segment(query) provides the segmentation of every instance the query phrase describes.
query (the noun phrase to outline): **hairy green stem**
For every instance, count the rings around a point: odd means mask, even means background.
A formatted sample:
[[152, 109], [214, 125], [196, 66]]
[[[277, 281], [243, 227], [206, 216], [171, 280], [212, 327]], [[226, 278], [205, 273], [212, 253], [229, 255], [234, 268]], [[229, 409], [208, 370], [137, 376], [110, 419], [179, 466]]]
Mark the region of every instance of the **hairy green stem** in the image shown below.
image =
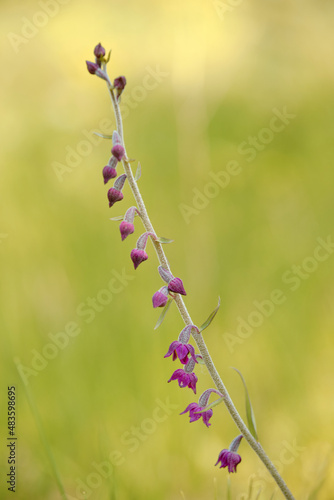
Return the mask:
[[[213, 362], [203, 338], [203, 336], [192, 332], [192, 336], [197, 346], [210, 375], [217, 388], [223, 396], [224, 403], [233, 420], [244, 437], [251, 447], [262, 461], [274, 479], [287, 500], [295, 500], [288, 487], [267, 455], [260, 444], [252, 435], [240, 416]], [[147, 212], [144, 202], [133, 174], [125, 151], [125, 159], [122, 160], [123, 166], [129, 182], [129, 184], [138, 207], [142, 221], [146, 231], [158, 234], [154, 229]], [[118, 101], [113, 91], [112, 87], [108, 84], [108, 88], [113, 106], [116, 120], [117, 131], [121, 138], [125, 150], [122, 118]], [[191, 325], [193, 322], [185, 305], [182, 296], [176, 293], [175, 302], [182, 318], [186, 325]], [[170, 270], [169, 264], [161, 244], [151, 237], [151, 239], [156, 251], [160, 265], [166, 269]]]

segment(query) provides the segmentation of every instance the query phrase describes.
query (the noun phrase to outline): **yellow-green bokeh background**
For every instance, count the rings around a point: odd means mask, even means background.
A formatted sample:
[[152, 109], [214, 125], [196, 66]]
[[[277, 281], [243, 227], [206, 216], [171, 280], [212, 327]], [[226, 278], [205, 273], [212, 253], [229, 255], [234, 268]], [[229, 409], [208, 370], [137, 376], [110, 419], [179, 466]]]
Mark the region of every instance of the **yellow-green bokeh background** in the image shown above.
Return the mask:
[[[174, 273], [182, 277], [188, 293], [186, 303], [195, 323], [200, 324], [221, 298], [221, 311], [205, 335], [218, 369], [243, 416], [244, 398], [241, 382], [231, 366], [239, 368], [246, 379], [255, 411], [261, 442], [273, 460], [280, 461], [281, 471], [298, 499], [305, 499], [325, 479], [315, 499], [326, 500], [334, 497], [333, 438], [333, 282], [334, 256], [330, 256], [293, 292], [282, 281], [282, 274], [312, 255], [319, 239], [333, 234], [333, 119], [333, 4], [329, 1], [186, 1], [154, 2], [150, 0], [68, 1], [38, 32], [14, 51], [7, 34], [20, 34], [26, 18], [31, 21], [41, 9], [41, 1], [1, 2], [1, 214], [0, 239], [1, 281], [1, 444], [1, 498], [14, 498], [6, 490], [6, 385], [17, 385], [18, 477], [16, 499], [56, 500], [60, 495], [22, 385], [15, 370], [14, 359], [30, 367], [34, 350], [41, 352], [50, 341], [49, 334], [61, 333], [69, 322], [76, 322], [81, 331], [29, 384], [53, 456], [69, 498], [76, 498], [77, 479], [84, 481], [95, 471], [93, 463], [105, 461], [117, 449], [125, 460], [86, 497], [92, 499], [226, 499], [227, 471], [213, 467], [219, 451], [232, 441], [237, 431], [223, 406], [216, 407], [209, 430], [200, 421], [189, 425], [187, 416], [177, 416], [194, 398], [191, 391], [166, 383], [177, 364], [162, 357], [183, 326], [174, 307], [158, 331], [152, 331], [159, 313], [151, 308], [151, 295], [161, 284], [152, 247], [148, 243], [149, 259], [134, 272], [129, 255], [142, 228], [136, 219], [136, 234], [121, 243], [117, 223], [108, 220], [134, 203], [127, 185], [124, 201], [109, 210], [100, 172], [111, 154], [109, 141], [99, 144], [59, 181], [54, 170], [54, 161], [66, 164], [66, 147], [77, 148], [86, 131], [97, 129], [102, 119], [113, 118], [104, 82], [88, 74], [84, 64], [99, 41], [112, 50], [109, 75], [128, 77], [127, 96], [143, 83], [148, 68], [159, 68], [169, 74], [132, 109], [124, 123], [128, 154], [142, 163], [141, 188], [157, 232], [176, 241], [166, 249]], [[245, 319], [254, 309], [253, 300], [264, 301], [276, 287], [283, 291], [287, 300], [231, 353], [223, 334], [235, 332], [238, 315]], [[191, 206], [194, 188], [201, 190], [210, 179], [209, 172], [224, 170], [229, 160], [238, 160], [243, 170], [187, 224], [179, 209], [180, 202]], [[233, 500], [245, 495], [252, 473], [257, 487], [262, 483], [261, 499], [269, 499], [275, 487], [246, 443], [241, 444], [242, 463], [231, 479]], [[284, 109], [297, 116], [250, 162], [237, 150], [240, 144], [269, 125], [273, 108]], [[75, 312], [79, 305], [105, 288], [115, 269], [134, 277], [89, 324]], [[175, 409], [148, 434], [134, 451], [122, 439], [123, 434], [148, 423], [159, 403], [169, 398]], [[199, 369], [198, 393], [213, 385], [203, 370]], [[302, 447], [293, 458], [284, 452], [287, 442]]]

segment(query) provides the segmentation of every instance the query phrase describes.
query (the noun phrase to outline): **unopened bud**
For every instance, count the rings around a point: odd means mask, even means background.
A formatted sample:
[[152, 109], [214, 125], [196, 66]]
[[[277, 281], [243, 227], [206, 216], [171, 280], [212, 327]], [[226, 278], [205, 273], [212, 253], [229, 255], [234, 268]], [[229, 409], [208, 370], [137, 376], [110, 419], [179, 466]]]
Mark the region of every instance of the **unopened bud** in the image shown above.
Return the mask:
[[159, 307], [163, 307], [166, 305], [168, 298], [168, 290], [166, 286], [165, 286], [161, 288], [156, 292], [155, 292], [152, 298], [153, 306], [155, 308]]
[[117, 177], [117, 172], [115, 168], [111, 167], [109, 165], [104, 167], [102, 172], [104, 180], [104, 184], [105, 184], [111, 179]]
[[111, 151], [112, 155], [119, 161], [121, 161], [125, 154], [125, 150], [123, 146], [121, 144], [118, 144], [114, 145]]
[[185, 289], [184, 289], [182, 280], [180, 278], [174, 277], [168, 284], [168, 290], [171, 292], [177, 293], [181, 295], [187, 295]]
[[123, 220], [120, 225], [120, 229], [122, 242], [129, 235], [133, 233], [135, 228], [134, 229], [134, 224]]
[[147, 253], [143, 250], [136, 248], [131, 251], [131, 258], [133, 262], [135, 270], [143, 261], [144, 261], [148, 259], [148, 257]]
[[124, 76], [120, 76], [114, 80], [114, 88], [116, 89], [116, 93], [117, 99], [118, 100], [124, 89], [126, 84], [126, 79]]

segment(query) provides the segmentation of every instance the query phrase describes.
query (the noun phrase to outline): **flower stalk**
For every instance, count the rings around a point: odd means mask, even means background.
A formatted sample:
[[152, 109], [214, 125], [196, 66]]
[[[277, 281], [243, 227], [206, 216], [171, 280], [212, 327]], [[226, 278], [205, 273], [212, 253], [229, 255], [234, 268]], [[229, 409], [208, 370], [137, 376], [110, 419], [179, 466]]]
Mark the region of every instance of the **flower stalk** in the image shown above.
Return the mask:
[[[119, 104], [120, 100], [120, 94], [124, 89], [126, 81], [124, 77], [120, 77], [114, 81], [114, 85], [112, 85], [106, 71], [105, 63], [102, 63], [102, 70], [105, 74], [105, 76], [97, 74], [106, 81], [112, 104], [115, 116], [117, 131], [123, 148], [119, 157], [122, 163], [126, 177], [135, 200], [145, 229], [147, 234], [151, 239], [160, 265], [168, 273], [172, 273], [162, 245], [154, 235], [158, 234], [154, 229], [148, 214], [145, 204], [134, 176], [128, 158], [125, 145], [122, 118]], [[253, 436], [239, 414], [217, 370], [211, 357], [202, 335], [195, 328], [190, 328], [191, 335], [199, 351], [203, 361], [216, 387], [218, 392], [230, 415], [244, 438], [255, 452], [266, 467], [269, 472], [276, 482], [286, 499], [290, 500], [294, 500], [294, 497], [283, 479], [276, 468], [267, 455], [261, 445]], [[179, 292], [173, 297], [182, 319], [186, 326], [194, 325], [183, 299]], [[192, 418], [195, 419], [195, 411], [191, 410], [194, 414]], [[96, 69], [94, 66], [91, 72]], [[200, 413], [196, 418], [200, 418]]]

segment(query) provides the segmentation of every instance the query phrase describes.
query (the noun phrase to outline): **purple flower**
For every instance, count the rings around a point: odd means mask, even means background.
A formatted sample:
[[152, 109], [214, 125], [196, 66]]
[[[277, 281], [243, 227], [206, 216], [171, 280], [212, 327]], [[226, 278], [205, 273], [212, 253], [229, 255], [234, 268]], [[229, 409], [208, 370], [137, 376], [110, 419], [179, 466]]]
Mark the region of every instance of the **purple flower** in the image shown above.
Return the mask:
[[117, 175], [116, 169], [108, 165], [104, 167], [102, 172], [104, 180], [104, 184], [105, 184], [111, 179], [116, 177]]
[[190, 344], [185, 344], [179, 341], [173, 341], [170, 345], [169, 349], [165, 356], [164, 355], [165, 358], [171, 356], [173, 353], [173, 360], [174, 362], [178, 357], [182, 364], [187, 364], [189, 360], [188, 355], [190, 354], [191, 358], [197, 363], [197, 361], [195, 355], [195, 351], [194, 347]]
[[143, 250], [137, 248], [132, 250], [130, 255], [134, 265], [134, 267], [136, 270], [138, 266], [144, 261], [148, 259], [148, 257], [147, 253]]
[[171, 292], [177, 293], [182, 295], [186, 295], [186, 292], [183, 286], [182, 280], [179, 278], [175, 277], [171, 279], [168, 284], [168, 290]]
[[113, 206], [114, 204], [115, 203], [122, 200], [123, 198], [123, 193], [113, 187], [109, 189], [107, 194], [109, 202], [109, 207]]
[[102, 46], [100, 42], [94, 49], [94, 54], [96, 58], [101, 59], [105, 56], [105, 50], [103, 46]]
[[153, 306], [155, 308], [159, 307], [163, 307], [166, 305], [168, 298], [168, 290], [166, 286], [165, 286], [161, 288], [156, 292], [155, 292], [152, 298]]
[[120, 225], [121, 238], [123, 242], [128, 235], [129, 235], [133, 233], [135, 228], [134, 229], [134, 224], [123, 220]]
[[199, 420], [202, 416], [204, 424], [208, 427], [211, 425], [209, 421], [213, 414], [213, 413], [212, 409], [199, 413], [204, 409], [196, 403], [192, 403], [187, 406], [187, 407], [181, 414], [180, 412], [181, 415], [189, 411], [190, 423]]
[[217, 465], [220, 461], [221, 463], [220, 468], [224, 467], [228, 467], [228, 469], [229, 473], [233, 473], [236, 472], [236, 468], [237, 466], [241, 461], [242, 460], [240, 455], [234, 452], [230, 451], [226, 449], [223, 449], [219, 454], [218, 460], [217, 461], [215, 465]]
[[96, 70], [97, 71], [100, 69], [98, 64], [97, 63], [89, 62], [91, 61], [86, 61], [87, 68], [90, 74], [96, 74]]
[[111, 151], [112, 155], [120, 162], [125, 155], [125, 151], [123, 146], [121, 144], [117, 144], [115, 145], [114, 145]]
[[179, 387], [183, 388], [187, 387], [191, 388], [194, 392], [196, 395], [196, 384], [198, 380], [197, 376], [193, 372], [191, 373], [187, 373], [182, 369], [177, 369], [172, 375], [170, 379], [169, 378], [168, 383], [172, 381], [173, 380], [178, 380], [179, 386]]

